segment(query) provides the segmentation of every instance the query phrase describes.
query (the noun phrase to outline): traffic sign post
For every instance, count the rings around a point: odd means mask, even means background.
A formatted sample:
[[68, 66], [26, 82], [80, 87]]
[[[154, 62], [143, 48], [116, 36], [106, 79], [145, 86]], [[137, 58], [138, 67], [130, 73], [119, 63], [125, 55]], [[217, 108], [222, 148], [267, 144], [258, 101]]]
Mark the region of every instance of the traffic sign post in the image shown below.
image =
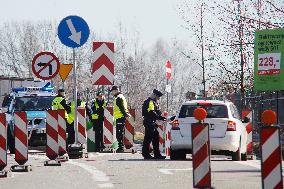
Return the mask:
[[[75, 108], [76, 110], [77, 106], [77, 76], [76, 71], [75, 48], [76, 48], [80, 47], [86, 43], [89, 37], [90, 32], [89, 27], [85, 20], [79, 16], [71, 15], [72, 16], [65, 17], [60, 23], [58, 27], [58, 36], [63, 45], [73, 48], [73, 61], [74, 89], [74, 100]], [[75, 140], [75, 144], [79, 143], [78, 142], [78, 126], [77, 111], [75, 110], [74, 113], [74, 118]]]
[[32, 70], [35, 76], [43, 80], [49, 80], [53, 78], [58, 74], [60, 66], [60, 63], [58, 59], [53, 53], [49, 52], [41, 52], [37, 54], [32, 61]]

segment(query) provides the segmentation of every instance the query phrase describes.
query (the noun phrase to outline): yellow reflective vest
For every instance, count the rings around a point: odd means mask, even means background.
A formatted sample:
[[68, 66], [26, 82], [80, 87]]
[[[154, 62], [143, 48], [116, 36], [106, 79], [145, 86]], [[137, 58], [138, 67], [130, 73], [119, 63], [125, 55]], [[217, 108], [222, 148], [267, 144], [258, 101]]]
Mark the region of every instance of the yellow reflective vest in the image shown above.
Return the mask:
[[127, 113], [129, 112], [127, 106], [127, 102], [125, 98], [122, 94], [119, 94], [119, 95], [115, 97], [114, 102], [114, 111], [113, 109], [114, 113], [114, 119], [118, 119], [124, 117], [123, 113], [122, 113], [117, 105], [117, 98], [121, 98], [122, 100], [123, 105], [125, 109], [126, 114]]
[[[70, 124], [74, 122], [74, 117], [75, 107], [75, 103], [73, 100], [71, 103], [71, 111], [68, 115], [67, 123], [68, 122]], [[86, 103], [83, 101], [81, 101], [81, 103], [78, 107], [86, 108], [85, 107]]]
[[[64, 100], [64, 98], [59, 96], [55, 97], [52, 103], [52, 110], [60, 110], [65, 108], [61, 105], [62, 100]], [[66, 110], [65, 111], [65, 118], [68, 119], [68, 114]]]
[[[92, 114], [92, 119], [94, 119], [94, 120], [99, 118], [99, 115], [95, 113]], [[95, 98], [94, 102], [93, 102], [96, 109], [99, 109], [99, 106], [97, 101]], [[102, 109], [105, 109], [107, 105], [106, 101], [104, 101], [104, 103], [102, 107], [104, 108]]]

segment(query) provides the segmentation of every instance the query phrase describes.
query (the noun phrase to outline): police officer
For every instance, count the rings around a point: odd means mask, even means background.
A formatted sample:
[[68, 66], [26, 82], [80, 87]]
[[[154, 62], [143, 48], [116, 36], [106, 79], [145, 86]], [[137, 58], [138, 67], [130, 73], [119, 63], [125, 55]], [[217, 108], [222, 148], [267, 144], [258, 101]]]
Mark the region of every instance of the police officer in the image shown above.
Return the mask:
[[[161, 116], [162, 112], [161, 114], [160, 108], [158, 102], [163, 94], [159, 91], [155, 89], [154, 89], [152, 94], [148, 99], [144, 101], [142, 108], [142, 115], [144, 119], [143, 124], [145, 128], [145, 133], [142, 150], [142, 154], [145, 160], [146, 159], [165, 159], [165, 156], [162, 156], [159, 150], [159, 136], [158, 129], [157, 131], [158, 125], [156, 123], [157, 120], [161, 120], [165, 121], [166, 119], [165, 117]], [[154, 153], [154, 158], [150, 155], [149, 150], [149, 146], [152, 141]]]
[[64, 89], [59, 89], [58, 92], [58, 94], [54, 99], [52, 103], [52, 109], [55, 110], [64, 109], [65, 111], [65, 118], [67, 121], [68, 117], [68, 113], [72, 112], [71, 111], [70, 106], [67, 105], [65, 98], [65, 93]]
[[116, 136], [118, 144], [118, 148], [116, 152], [123, 152], [124, 150], [124, 146], [123, 142], [124, 136], [124, 132], [126, 120], [126, 118], [130, 117], [130, 115], [127, 106], [127, 102], [125, 98], [121, 92], [120, 92], [118, 87], [117, 86], [113, 86], [111, 90], [112, 94], [114, 97], [114, 103], [113, 101], [114, 107], [114, 117], [116, 125]]
[[98, 152], [103, 150], [104, 149], [103, 140], [103, 129], [104, 115], [104, 111], [107, 105], [107, 104], [102, 93], [100, 92], [99, 91], [96, 95], [96, 97], [92, 103], [91, 107], [92, 113], [91, 117], [92, 119], [93, 128], [95, 132], [95, 152]]
[[[70, 113], [68, 115], [67, 124], [67, 130], [68, 136], [67, 141], [67, 145], [72, 144], [75, 142], [75, 136], [74, 121], [75, 105], [75, 101], [72, 101], [70, 105], [71, 109]], [[85, 102], [82, 99], [82, 97], [81, 93], [77, 93], [77, 107], [86, 108], [87, 115], [88, 113], [89, 115], [89, 111], [88, 109]]]

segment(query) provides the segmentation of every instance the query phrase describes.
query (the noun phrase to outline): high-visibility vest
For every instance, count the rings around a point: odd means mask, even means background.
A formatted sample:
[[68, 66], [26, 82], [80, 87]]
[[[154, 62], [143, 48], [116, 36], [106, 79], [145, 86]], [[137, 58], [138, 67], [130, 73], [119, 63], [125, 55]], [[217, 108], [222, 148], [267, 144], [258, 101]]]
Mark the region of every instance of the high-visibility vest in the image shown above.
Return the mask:
[[[67, 123], [68, 122], [70, 124], [74, 122], [74, 117], [75, 107], [75, 103], [73, 100], [71, 103], [71, 111], [68, 115]], [[81, 101], [81, 103], [78, 107], [86, 108], [85, 107], [86, 103], [83, 101]]]
[[55, 97], [52, 103], [52, 110], [59, 110], [64, 109], [65, 111], [65, 118], [68, 119], [68, 113], [67, 112], [61, 104], [62, 100], [64, 100], [64, 98], [62, 97], [56, 96], [58, 97]]
[[114, 111], [113, 109], [114, 113], [114, 119], [118, 119], [124, 117], [124, 116], [117, 105], [116, 101], [117, 99], [117, 98], [121, 98], [123, 102], [123, 105], [125, 109], [125, 112], [128, 113], [127, 102], [125, 98], [122, 94], [120, 94], [116, 97], [115, 96], [114, 103]]
[[[95, 98], [94, 102], [93, 102], [96, 109], [99, 109], [99, 106], [97, 101]], [[98, 119], [99, 117], [99, 115], [94, 113], [92, 115], [92, 119]], [[103, 109], [105, 109], [107, 104], [104, 100], [103, 107], [102, 105]]]

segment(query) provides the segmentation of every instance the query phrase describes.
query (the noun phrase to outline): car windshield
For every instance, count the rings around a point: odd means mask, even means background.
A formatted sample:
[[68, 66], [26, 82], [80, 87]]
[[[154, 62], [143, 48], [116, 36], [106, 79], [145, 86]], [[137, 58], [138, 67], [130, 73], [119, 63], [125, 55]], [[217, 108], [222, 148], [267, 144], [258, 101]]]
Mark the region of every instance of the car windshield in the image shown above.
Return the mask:
[[226, 106], [224, 105], [216, 105], [208, 106], [190, 105], [183, 105], [181, 109], [179, 114], [179, 118], [193, 117], [193, 113], [196, 108], [204, 108], [207, 112], [207, 118], [228, 118], [228, 110]]
[[16, 97], [15, 100], [15, 111], [31, 111], [46, 110], [51, 108], [52, 102], [54, 98], [54, 96], [31, 96], [27, 97]]

